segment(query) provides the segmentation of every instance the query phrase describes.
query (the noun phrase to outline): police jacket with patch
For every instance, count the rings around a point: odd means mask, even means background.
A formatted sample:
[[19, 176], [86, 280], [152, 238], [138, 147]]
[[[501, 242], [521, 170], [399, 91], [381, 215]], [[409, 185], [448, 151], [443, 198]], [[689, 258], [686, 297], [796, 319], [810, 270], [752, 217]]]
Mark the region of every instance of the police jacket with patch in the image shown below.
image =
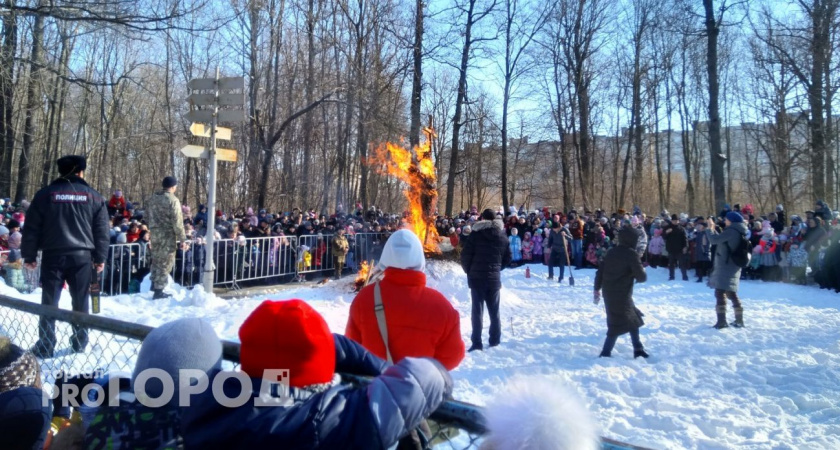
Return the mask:
[[93, 262], [97, 264], [104, 263], [107, 255], [109, 242], [109, 224], [106, 200], [80, 177], [71, 175], [57, 179], [48, 186], [38, 191], [32, 201], [28, 211], [24, 228], [21, 249], [22, 257], [26, 263], [35, 262], [39, 250], [52, 255], [68, 255], [87, 251], [91, 252]]

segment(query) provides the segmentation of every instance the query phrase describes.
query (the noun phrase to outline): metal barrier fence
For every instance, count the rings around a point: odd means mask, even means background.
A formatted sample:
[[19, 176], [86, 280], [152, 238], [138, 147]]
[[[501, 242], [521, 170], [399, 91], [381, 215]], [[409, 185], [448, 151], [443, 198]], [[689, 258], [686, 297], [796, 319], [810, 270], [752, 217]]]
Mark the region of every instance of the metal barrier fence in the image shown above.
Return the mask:
[[[281, 284], [297, 279], [302, 281], [307, 275], [317, 273], [331, 273], [335, 268], [332, 246], [333, 235], [305, 235], [300, 237], [290, 236], [277, 236], [257, 238], [224, 239], [214, 241], [214, 256], [216, 268], [214, 286], [236, 289], [255, 284]], [[142, 281], [151, 269], [151, 251], [145, 242], [110, 244], [104, 269], [100, 276], [102, 295], [107, 296], [138, 293]], [[202, 283], [206, 251], [204, 240], [200, 238], [187, 242], [187, 248], [178, 248], [174, 267], [171, 274], [175, 283], [188, 288]], [[381, 256], [386, 237], [386, 233], [358, 233], [348, 237], [350, 244], [344, 269], [354, 273], [358, 270], [362, 261], [378, 261]], [[40, 271], [23, 269], [27, 287], [20, 290], [28, 292], [38, 287]], [[0, 268], [7, 259], [9, 251], [1, 251], [0, 256]]]
[[333, 235], [302, 235], [298, 239], [299, 262], [297, 270], [298, 275], [317, 272], [334, 270], [334, 262], [332, 246]]
[[241, 251], [234, 252], [235, 282], [235, 287], [239, 287], [239, 283], [263, 280], [272, 284], [278, 284], [285, 281], [285, 277], [294, 276], [296, 272], [295, 261], [297, 242], [297, 237], [276, 236], [272, 237], [253, 238], [244, 240]]

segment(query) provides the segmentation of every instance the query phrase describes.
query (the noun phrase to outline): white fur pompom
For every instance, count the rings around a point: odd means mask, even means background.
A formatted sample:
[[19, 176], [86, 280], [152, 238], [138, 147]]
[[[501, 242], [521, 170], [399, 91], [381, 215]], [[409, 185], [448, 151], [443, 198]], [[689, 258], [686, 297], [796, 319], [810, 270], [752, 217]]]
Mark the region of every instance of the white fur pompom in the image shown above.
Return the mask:
[[569, 389], [550, 380], [538, 377], [517, 377], [509, 381], [505, 389], [487, 406], [485, 414], [489, 433], [480, 448], [486, 450], [596, 450], [600, 448], [600, 440], [596, 425], [585, 405], [579, 397]]

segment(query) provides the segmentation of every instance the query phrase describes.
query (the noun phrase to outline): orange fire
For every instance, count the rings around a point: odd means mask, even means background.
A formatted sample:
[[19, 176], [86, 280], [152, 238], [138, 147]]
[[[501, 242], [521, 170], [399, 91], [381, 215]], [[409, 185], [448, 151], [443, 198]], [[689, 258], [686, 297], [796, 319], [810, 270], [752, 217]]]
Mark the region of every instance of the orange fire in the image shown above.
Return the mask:
[[360, 269], [354, 282], [356, 292], [360, 291], [364, 286], [368, 279], [369, 274], [371, 269], [370, 265], [367, 261], [363, 261], [360, 266]]
[[427, 136], [427, 141], [414, 148], [414, 152], [392, 143], [386, 143], [375, 150], [374, 155], [369, 162], [382, 172], [394, 176], [408, 185], [404, 193], [409, 202], [409, 211], [410, 215], [407, 219], [410, 229], [420, 238], [426, 253], [439, 253], [439, 239], [433, 216], [438, 194], [436, 188], [436, 176], [434, 164], [431, 155], [431, 138], [434, 131], [428, 128], [424, 130]]

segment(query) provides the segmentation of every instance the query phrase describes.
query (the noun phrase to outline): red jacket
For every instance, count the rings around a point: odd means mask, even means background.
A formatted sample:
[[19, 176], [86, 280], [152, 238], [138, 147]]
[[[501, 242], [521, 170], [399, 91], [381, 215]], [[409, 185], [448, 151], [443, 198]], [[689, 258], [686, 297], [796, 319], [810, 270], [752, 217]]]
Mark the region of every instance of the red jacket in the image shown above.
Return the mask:
[[116, 209], [121, 211], [120, 212], [126, 208], [126, 202], [125, 197], [116, 197], [115, 195], [111, 197], [111, 198], [108, 205], [110, 208]]
[[[460, 333], [460, 315], [440, 292], [426, 287], [426, 275], [420, 271], [387, 268], [380, 285], [387, 326], [390, 351], [395, 364], [406, 357], [433, 357], [449, 370], [456, 368], [465, 356], [465, 348]], [[352, 303], [345, 333], [347, 337], [358, 342], [374, 354], [385, 360], [386, 354], [374, 310], [374, 285], [370, 284], [361, 290]]]

